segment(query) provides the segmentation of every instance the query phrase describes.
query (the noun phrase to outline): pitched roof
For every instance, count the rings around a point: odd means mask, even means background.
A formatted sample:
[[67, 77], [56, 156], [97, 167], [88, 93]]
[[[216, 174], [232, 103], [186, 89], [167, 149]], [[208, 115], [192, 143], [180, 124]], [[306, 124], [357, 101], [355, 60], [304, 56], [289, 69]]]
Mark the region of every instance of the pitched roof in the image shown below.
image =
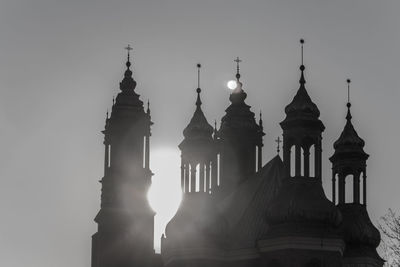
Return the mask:
[[279, 156], [276, 156], [261, 169], [257, 173], [254, 177], [248, 179], [244, 182], [218, 206], [228, 225], [228, 237], [230, 240], [229, 245], [232, 247], [249, 247], [254, 246], [255, 242], [265, 233], [268, 228], [265, 217], [266, 210], [270, 202], [276, 195], [283, 179], [283, 163]]
[[305, 87], [304, 71], [305, 67], [303, 65], [300, 67], [301, 73], [300, 83], [300, 87], [298, 90], [291, 103], [285, 107], [285, 112], [288, 116], [301, 114], [318, 118], [320, 114], [320, 112], [318, 108], [315, 103], [313, 103]]

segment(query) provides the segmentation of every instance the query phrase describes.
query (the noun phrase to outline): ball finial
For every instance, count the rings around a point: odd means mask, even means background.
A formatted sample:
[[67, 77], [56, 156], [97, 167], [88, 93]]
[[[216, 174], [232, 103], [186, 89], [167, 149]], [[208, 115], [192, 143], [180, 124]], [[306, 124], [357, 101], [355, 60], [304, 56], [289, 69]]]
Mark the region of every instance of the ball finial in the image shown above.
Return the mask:
[[199, 62], [197, 65], [197, 68], [201, 68], [201, 64]]
[[303, 44], [304, 44], [304, 39], [300, 39], [300, 43]]
[[348, 79], [346, 80], [348, 84], [352, 82], [350, 81], [352, 80]]

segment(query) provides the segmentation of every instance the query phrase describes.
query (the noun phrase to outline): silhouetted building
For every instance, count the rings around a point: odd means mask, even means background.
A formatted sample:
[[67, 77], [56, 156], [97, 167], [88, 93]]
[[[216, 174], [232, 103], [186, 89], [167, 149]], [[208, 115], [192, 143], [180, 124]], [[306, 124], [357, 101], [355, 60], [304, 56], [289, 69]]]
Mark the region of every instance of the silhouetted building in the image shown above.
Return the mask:
[[127, 68], [120, 86], [121, 91], [113, 104], [110, 119], [107, 115], [104, 133], [105, 156], [104, 165], [104, 176], [100, 181], [102, 185], [101, 208], [95, 219], [99, 230], [92, 236], [92, 267], [103, 267], [154, 266], [161, 260], [155, 256], [153, 240], [154, 236], [154, 212], [149, 205], [147, 198], [147, 192], [151, 184], [152, 173], [149, 167], [150, 128], [151, 124], [150, 110], [144, 111], [143, 102], [139, 99], [139, 95], [135, 92], [136, 82], [133, 78], [128, 54]]
[[[105, 136], [105, 174], [102, 180], [102, 195], [101, 208], [95, 220], [98, 224], [98, 231], [93, 237], [92, 267], [154, 267], [215, 266], [318, 267], [381, 267], [384, 262], [375, 251], [380, 242], [380, 234], [371, 222], [366, 207], [366, 162], [368, 155], [363, 150], [365, 143], [358, 135], [351, 122], [350, 105], [348, 100], [347, 122], [339, 139], [334, 143], [335, 153], [330, 159], [333, 165], [332, 188], [332, 201], [327, 198], [322, 187], [322, 133], [325, 127], [319, 118], [320, 112], [317, 106], [311, 99], [305, 87], [305, 65], [301, 64], [300, 86], [292, 101], [285, 109], [286, 117], [281, 123], [283, 134], [283, 162], [278, 154], [263, 166], [262, 153], [264, 131], [261, 116], [257, 124], [254, 114], [245, 102], [246, 96], [239, 71], [239, 59], [237, 59], [236, 87], [229, 97], [231, 103], [222, 119], [219, 130], [209, 124], [201, 108], [200, 67], [198, 63], [198, 82], [196, 108], [192, 118], [183, 132], [184, 140], [178, 145], [181, 152], [181, 183], [183, 198], [178, 211], [168, 224], [161, 239], [161, 255], [155, 254], [153, 248], [154, 213], [149, 206], [146, 195], [151, 182], [152, 173], [149, 168], [149, 144], [151, 120], [149, 108], [145, 113], [143, 105], [135, 91], [136, 82], [132, 78], [128, 53], [127, 69], [110, 117], [106, 119]], [[352, 202], [346, 201], [345, 184], [346, 179], [353, 179]], [[338, 191], [335, 185], [338, 178]]]

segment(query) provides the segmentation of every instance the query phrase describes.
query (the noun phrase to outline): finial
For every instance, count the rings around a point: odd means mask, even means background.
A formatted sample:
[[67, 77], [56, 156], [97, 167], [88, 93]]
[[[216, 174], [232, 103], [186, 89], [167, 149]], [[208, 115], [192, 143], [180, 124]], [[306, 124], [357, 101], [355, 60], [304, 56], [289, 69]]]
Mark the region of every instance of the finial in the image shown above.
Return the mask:
[[215, 118], [214, 123], [214, 128], [216, 131], [217, 127], [217, 122]]
[[115, 102], [115, 96], [113, 96], [112, 103], [114, 106]]
[[124, 48], [127, 50], [127, 61], [126, 66], [129, 68], [131, 66], [130, 59], [130, 51], [134, 49], [130, 46], [130, 45], [129, 43], [127, 47]]
[[301, 65], [305, 65], [303, 63], [303, 51], [304, 39], [300, 39], [301, 47]]
[[106, 120], [108, 120], [109, 116], [109, 112], [107, 108], [106, 116]]
[[240, 78], [240, 67], [239, 65], [241, 61], [242, 63], [242, 60], [238, 57], [233, 61], [236, 62], [237, 66], [236, 70], [237, 69], [236, 77], [238, 81]]
[[197, 65], [197, 77], [198, 75], [197, 80], [197, 86], [198, 84], [197, 89], [197, 93], [200, 93], [201, 92], [200, 85], [200, 71], [201, 65], [199, 62]]
[[304, 73], [305, 67], [303, 61], [303, 49], [304, 39], [300, 39], [301, 47], [301, 64], [300, 69], [301, 71], [300, 84], [304, 86], [304, 85], [306, 82], [304, 77]]
[[347, 84], [347, 105], [346, 105], [348, 109], [346, 117], [347, 120], [350, 121], [352, 117], [351, 114], [350, 109], [351, 105], [350, 100], [350, 86], [351, 80], [349, 79], [346, 80]]
[[347, 88], [348, 90], [347, 91], [348, 105], [352, 105], [350, 103], [350, 86], [351, 80], [349, 79], [346, 80], [347, 84]]
[[147, 114], [150, 114], [150, 103], [148, 98], [147, 105]]
[[282, 142], [279, 136], [278, 137], [275, 141], [277, 144], [277, 152], [279, 156], [280, 150], [280, 143]]
[[197, 95], [196, 106], [199, 108], [200, 107], [202, 103], [200, 97], [201, 90], [200, 87], [200, 72], [201, 64], [198, 63], [196, 66], [197, 66], [198, 82], [198, 88], [196, 89]]
[[259, 120], [259, 124], [262, 129], [263, 125], [262, 116], [262, 112], [260, 109], [259, 118], [260, 116]]

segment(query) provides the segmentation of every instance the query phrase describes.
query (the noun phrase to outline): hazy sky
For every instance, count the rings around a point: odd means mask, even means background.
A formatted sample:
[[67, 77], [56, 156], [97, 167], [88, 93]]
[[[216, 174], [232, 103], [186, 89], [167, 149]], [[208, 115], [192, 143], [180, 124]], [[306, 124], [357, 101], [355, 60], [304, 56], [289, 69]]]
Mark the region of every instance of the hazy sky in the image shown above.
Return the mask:
[[[177, 145], [182, 139], [182, 132], [194, 110], [197, 62], [202, 63], [203, 109], [209, 121], [220, 120], [229, 103], [226, 82], [234, 76], [234, 58], [239, 55], [243, 60], [241, 67], [244, 90], [248, 93], [247, 102], [257, 114], [262, 109], [266, 134], [265, 139], [264, 159], [268, 160], [275, 155], [275, 138], [282, 133], [278, 123], [284, 119], [284, 108], [291, 100], [298, 88], [300, 56], [298, 40], [305, 37], [306, 88], [321, 112], [321, 118], [327, 128], [323, 135], [324, 188], [330, 198], [330, 164], [327, 158], [332, 155], [332, 144], [338, 137], [345, 124], [346, 78], [352, 78], [353, 122], [358, 132], [366, 141], [365, 151], [371, 155], [368, 161], [368, 208], [374, 223], [390, 207], [400, 210], [398, 160], [400, 128], [398, 107], [400, 82], [400, 1], [347, 0], [271, 1], [208, 0], [196, 1], [159, 1], [1, 0], [0, 5], [0, 134], [1, 138], [0, 171], [1, 182], [0, 191], [0, 265], [11, 267], [86, 267], [90, 266], [91, 236], [97, 229], [93, 220], [99, 208], [100, 184], [103, 168], [103, 129], [106, 110], [111, 107], [112, 97], [118, 93], [118, 85], [123, 75], [126, 52], [123, 48], [129, 43], [134, 47], [134, 76], [138, 83], [137, 90], [143, 100], [150, 99], [154, 124], [151, 148], [157, 164], [164, 155], [178, 155]], [[163, 201], [176, 192], [179, 176], [178, 162], [171, 162], [172, 168], [154, 176], [154, 182], [164, 189], [156, 194]]]

